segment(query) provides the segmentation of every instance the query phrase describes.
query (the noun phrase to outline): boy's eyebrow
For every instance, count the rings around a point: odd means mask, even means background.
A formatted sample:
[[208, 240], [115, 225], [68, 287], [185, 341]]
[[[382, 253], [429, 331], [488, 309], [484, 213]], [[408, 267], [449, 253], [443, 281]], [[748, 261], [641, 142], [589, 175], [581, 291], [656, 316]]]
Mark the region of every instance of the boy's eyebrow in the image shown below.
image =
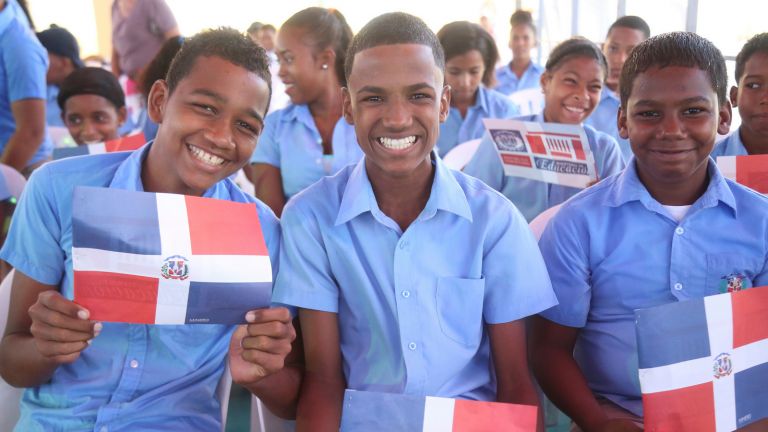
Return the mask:
[[[425, 88], [434, 89], [434, 86], [426, 82], [422, 82], [407, 86], [406, 90], [410, 91], [414, 91], [419, 90]], [[385, 92], [385, 89], [380, 87], [374, 86], [363, 86], [358, 92], [383, 93]]]
[[[710, 102], [710, 99], [703, 96], [696, 96], [694, 97], [688, 98], [681, 101], [680, 100], [680, 104], [687, 104], [705, 102]], [[635, 106], [640, 105], [652, 106], [661, 103], [660, 101], [652, 99], [642, 99], [634, 103]]]
[[759, 79], [763, 78], [763, 75], [755, 74], [749, 74], [751, 75], [746, 75], [741, 78], [744, 79], [751, 79], [749, 78], [755, 79]]
[[[227, 99], [219, 94], [208, 89], [200, 88], [192, 91], [192, 94], [201, 95], [209, 97], [215, 100], [219, 103], [226, 103]], [[255, 110], [251, 108], [246, 109], [246, 114], [262, 123], [263, 123], [263, 116]]]

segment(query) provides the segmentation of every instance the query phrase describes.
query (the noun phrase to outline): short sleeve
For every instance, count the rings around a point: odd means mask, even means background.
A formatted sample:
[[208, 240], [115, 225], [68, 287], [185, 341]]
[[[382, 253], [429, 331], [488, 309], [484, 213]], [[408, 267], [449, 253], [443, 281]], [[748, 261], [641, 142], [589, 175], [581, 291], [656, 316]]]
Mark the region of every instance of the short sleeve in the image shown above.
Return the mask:
[[540, 315], [561, 325], [580, 328], [585, 326], [590, 307], [591, 293], [590, 272], [586, 246], [586, 232], [573, 218], [574, 211], [566, 204], [560, 211], [549, 223], [542, 235], [539, 245], [551, 279], [553, 289], [560, 305], [549, 309]]
[[34, 172], [26, 186], [14, 214], [9, 234], [0, 254], [0, 258], [6, 261], [19, 271], [39, 282], [48, 285], [59, 285], [64, 274], [66, 256], [60, 244], [62, 234], [59, 210], [54, 194], [55, 187], [52, 183], [50, 171], [44, 167]]
[[557, 299], [553, 292], [545, 264], [535, 240], [522, 215], [504, 198], [499, 196], [503, 203], [494, 211], [493, 222], [489, 227], [485, 243], [483, 263], [483, 275], [485, 279], [486, 293], [484, 304], [484, 316], [486, 323], [495, 324], [517, 320], [540, 312], [557, 304]]
[[159, 31], [163, 34], [177, 27], [178, 27], [177, 22], [172, 12], [167, 4], [164, 0], [153, 0], [151, 8], [152, 13], [149, 17], [156, 26]]
[[249, 163], [265, 163], [280, 168], [280, 152], [279, 143], [277, 138], [278, 130], [278, 124], [280, 123], [281, 111], [277, 111], [267, 116], [265, 120], [265, 125], [254, 152]]
[[489, 133], [485, 132], [476, 153], [471, 160], [463, 170], [467, 174], [479, 179], [495, 190], [499, 191], [503, 188], [504, 174], [504, 170], [495, 149]]
[[316, 218], [305, 213], [290, 201], [285, 208], [281, 218], [282, 240], [280, 254], [280, 267], [273, 293], [272, 302], [303, 308], [338, 313], [339, 289], [331, 274], [331, 267], [321, 234], [322, 229]]
[[47, 99], [46, 76], [48, 61], [45, 51], [35, 41], [20, 37], [16, 43], [6, 44], [1, 51], [7, 75], [7, 85], [10, 103], [26, 99]]

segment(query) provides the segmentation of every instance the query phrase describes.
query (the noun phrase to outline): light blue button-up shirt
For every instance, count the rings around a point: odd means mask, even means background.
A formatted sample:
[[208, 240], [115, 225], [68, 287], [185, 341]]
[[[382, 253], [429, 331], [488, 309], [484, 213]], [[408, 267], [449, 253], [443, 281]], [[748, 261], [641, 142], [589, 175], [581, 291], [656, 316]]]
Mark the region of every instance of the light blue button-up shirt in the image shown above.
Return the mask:
[[638, 415], [642, 415], [634, 318], [634, 310], [725, 292], [729, 278], [738, 278], [741, 288], [768, 285], [768, 199], [723, 177], [711, 160], [708, 166], [710, 181], [704, 194], [693, 204], [680, 223], [651, 195], [639, 180], [633, 159], [625, 172], [601, 182], [565, 203], [543, 233], [540, 244], [560, 304], [541, 315], [564, 326], [581, 328], [574, 355], [592, 390]]
[[716, 160], [718, 156], [745, 156], [749, 154], [743, 143], [740, 136], [740, 128], [739, 128], [715, 145], [710, 156]]
[[[499, 191], [512, 201], [529, 222], [548, 208], [564, 202], [583, 189], [564, 186], [518, 177], [506, 176], [501, 162], [490, 135], [486, 133], [476, 153], [473, 158], [463, 171], [480, 179], [493, 188]], [[597, 131], [585, 124], [584, 129], [595, 159], [598, 178], [602, 179], [619, 172], [624, 168], [625, 164], [615, 140], [606, 134]], [[517, 120], [533, 122], [544, 122], [542, 113], [535, 115], [518, 117]]]
[[47, 87], [46, 116], [46, 123], [48, 126], [65, 127], [65, 125], [61, 116], [61, 110], [58, 104], [57, 98], [60, 90], [58, 86], [52, 84], [48, 84]]
[[288, 203], [282, 215], [283, 236], [280, 271], [273, 295], [273, 301], [303, 308], [337, 313], [344, 373], [350, 389], [488, 400], [495, 400], [496, 392], [486, 325], [518, 320], [556, 304], [537, 246], [525, 221], [507, 200], [474, 178], [449, 169], [436, 157], [435, 173], [430, 196], [422, 212], [405, 231], [380, 210], [365, 169], [365, 160], [311, 186]]
[[482, 120], [486, 118], [499, 119], [505, 119], [519, 114], [519, 108], [503, 94], [480, 86], [477, 91], [475, 104], [468, 109], [464, 119], [457, 108], [451, 106], [447, 120], [440, 125], [440, 134], [436, 146], [440, 156], [444, 156], [457, 145], [466, 141], [483, 137], [485, 128]]
[[[29, 26], [28, 21], [22, 10], [15, 0], [7, 0], [5, 8], [0, 11], [0, 152], [4, 151], [6, 144], [15, 131], [16, 127], [11, 107], [14, 102], [26, 99], [34, 99], [47, 100], [47, 91], [45, 78], [48, 65], [48, 57], [47, 53]], [[50, 157], [53, 147], [53, 143], [46, 130], [44, 140], [27, 165], [31, 165]]]
[[[221, 426], [220, 403], [216, 396], [216, 388], [224, 370], [224, 363], [233, 326], [215, 325], [137, 325], [105, 322], [102, 332], [74, 363], [59, 366], [48, 383], [24, 391], [17, 431], [46, 431], [101, 430], [104, 426], [110, 431], [220, 430]], [[43, 284], [58, 285], [62, 294], [69, 299], [73, 299], [72, 236], [72, 196], [74, 187], [84, 185], [142, 191], [141, 166], [150, 144], [132, 153], [124, 152], [74, 158], [48, 163], [35, 172], [27, 185], [16, 210], [9, 235], [0, 255], [20, 272]], [[275, 273], [277, 266], [280, 235], [277, 219], [267, 206], [257, 201], [259, 217]], [[240, 202], [255, 202], [253, 198], [244, 193], [228, 178], [207, 190], [204, 196]]]
[[308, 105], [292, 105], [269, 114], [266, 119], [264, 128], [250, 163], [265, 163], [281, 169], [283, 190], [286, 200], [324, 176], [332, 175], [344, 167], [359, 161], [363, 154], [359, 147], [353, 127], [342, 118], [337, 123], [334, 129], [332, 140], [333, 155], [323, 155], [322, 138], [315, 124]]
[[629, 161], [633, 155], [629, 141], [620, 136], [618, 128], [617, 117], [620, 106], [620, 100], [617, 94], [605, 86], [601, 93], [601, 98], [599, 103], [593, 112], [583, 123], [591, 126], [598, 131], [606, 133], [615, 139], [619, 146], [625, 162]]
[[522, 75], [518, 78], [516, 74], [511, 69], [508, 63], [496, 69], [495, 74], [497, 82], [495, 90], [505, 95], [509, 95], [515, 92], [527, 89], [540, 87], [540, 77], [544, 71], [543, 67], [531, 61]]

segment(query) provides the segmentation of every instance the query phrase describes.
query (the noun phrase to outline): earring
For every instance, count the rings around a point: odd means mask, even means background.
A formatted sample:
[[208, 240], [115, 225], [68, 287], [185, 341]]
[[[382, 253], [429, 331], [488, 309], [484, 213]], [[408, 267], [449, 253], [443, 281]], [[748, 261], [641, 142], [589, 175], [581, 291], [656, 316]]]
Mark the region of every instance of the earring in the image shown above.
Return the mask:
[[327, 70], [328, 69], [328, 65], [326, 64], [324, 64], [320, 67], [324, 70]]

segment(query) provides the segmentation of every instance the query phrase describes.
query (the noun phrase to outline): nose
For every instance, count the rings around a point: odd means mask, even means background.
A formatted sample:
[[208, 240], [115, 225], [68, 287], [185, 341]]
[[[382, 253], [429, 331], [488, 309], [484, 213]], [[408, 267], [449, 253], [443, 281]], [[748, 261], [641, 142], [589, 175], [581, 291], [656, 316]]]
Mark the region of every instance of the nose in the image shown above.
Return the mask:
[[659, 139], [678, 139], [684, 137], [685, 133], [684, 132], [683, 122], [681, 120], [678, 115], [665, 115], [662, 120], [660, 125], [659, 134]]
[[205, 139], [211, 142], [216, 147], [224, 149], [235, 147], [230, 126], [231, 122], [227, 119], [214, 119], [204, 131], [203, 135]]
[[382, 119], [382, 125], [386, 128], [392, 130], [402, 130], [410, 126], [412, 119], [411, 113], [408, 105], [408, 101], [401, 98], [395, 98], [390, 101]]
[[460, 75], [459, 82], [459, 86], [464, 89], [468, 89], [469, 88], [471, 84], [470, 83], [471, 81], [470, 76], [468, 73], [464, 73]]
[[92, 141], [99, 138], [99, 134], [94, 122], [87, 119], [83, 121], [82, 130], [82, 136], [89, 141]]

